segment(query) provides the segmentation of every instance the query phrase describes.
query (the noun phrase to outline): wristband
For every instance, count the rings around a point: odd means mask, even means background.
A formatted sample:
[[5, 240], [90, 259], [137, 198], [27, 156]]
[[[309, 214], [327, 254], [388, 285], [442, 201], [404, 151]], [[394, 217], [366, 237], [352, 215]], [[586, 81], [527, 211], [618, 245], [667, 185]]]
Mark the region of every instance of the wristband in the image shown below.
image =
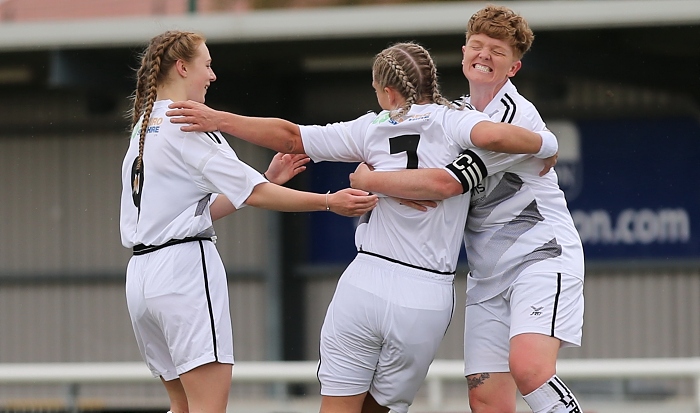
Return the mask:
[[545, 159], [555, 155], [558, 151], [558, 144], [556, 136], [550, 131], [546, 130], [535, 132], [540, 135], [542, 139], [542, 144], [540, 149], [534, 156], [540, 159]]

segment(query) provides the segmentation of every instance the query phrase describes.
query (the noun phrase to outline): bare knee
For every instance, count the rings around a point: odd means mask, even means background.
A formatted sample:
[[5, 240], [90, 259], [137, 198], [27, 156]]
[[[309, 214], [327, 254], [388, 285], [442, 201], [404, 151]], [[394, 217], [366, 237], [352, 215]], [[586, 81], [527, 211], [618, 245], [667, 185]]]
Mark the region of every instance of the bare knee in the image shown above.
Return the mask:
[[523, 334], [515, 337], [511, 340], [511, 348], [509, 360], [509, 365], [511, 373], [521, 393], [525, 395], [535, 390], [543, 384], [556, 373], [556, 360], [560, 343], [558, 339], [540, 334]]
[[189, 408], [186, 394], [182, 385], [179, 379], [169, 381], [165, 381], [161, 376], [161, 381], [162, 381], [168, 394], [169, 399], [170, 403], [170, 411], [173, 413], [189, 413]]

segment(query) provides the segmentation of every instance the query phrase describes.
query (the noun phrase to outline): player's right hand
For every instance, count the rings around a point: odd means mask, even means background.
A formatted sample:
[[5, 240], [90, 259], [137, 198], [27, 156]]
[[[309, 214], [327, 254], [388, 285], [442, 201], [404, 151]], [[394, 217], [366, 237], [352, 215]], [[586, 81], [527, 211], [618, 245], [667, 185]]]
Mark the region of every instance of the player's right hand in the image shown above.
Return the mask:
[[347, 188], [328, 195], [328, 206], [330, 211], [343, 216], [354, 217], [359, 216], [370, 211], [377, 205], [378, 201], [377, 195], [371, 194], [365, 191], [351, 188]]

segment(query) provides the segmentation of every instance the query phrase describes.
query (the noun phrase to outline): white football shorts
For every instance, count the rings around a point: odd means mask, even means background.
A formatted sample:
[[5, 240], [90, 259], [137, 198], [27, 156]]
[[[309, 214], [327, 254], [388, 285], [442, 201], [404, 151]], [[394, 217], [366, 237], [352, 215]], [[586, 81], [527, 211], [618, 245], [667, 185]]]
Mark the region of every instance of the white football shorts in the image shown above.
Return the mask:
[[348, 396], [361, 394], [368, 391], [380, 405], [385, 406], [398, 413], [406, 413], [423, 381], [449, 324], [454, 310], [454, 276], [416, 269], [380, 258], [360, 253], [348, 267], [340, 278], [333, 299], [328, 308], [321, 332], [318, 377], [321, 384], [321, 394], [325, 396]]
[[537, 333], [558, 338], [561, 342], [561, 347], [575, 347], [581, 345], [584, 309], [583, 280], [566, 274], [552, 273], [535, 273], [520, 276], [508, 290], [486, 301], [466, 307], [465, 314], [464, 347], [465, 376], [480, 373], [509, 372], [509, 344], [512, 337], [525, 333]]
[[228, 295], [228, 288], [225, 270], [215, 245], [209, 241], [194, 241], [170, 246], [142, 255], [132, 257], [127, 267], [126, 288], [127, 304], [138, 346], [142, 356], [154, 376], [160, 376], [167, 381], [175, 379], [181, 374], [199, 366], [215, 361], [228, 364], [234, 364], [232, 331]]

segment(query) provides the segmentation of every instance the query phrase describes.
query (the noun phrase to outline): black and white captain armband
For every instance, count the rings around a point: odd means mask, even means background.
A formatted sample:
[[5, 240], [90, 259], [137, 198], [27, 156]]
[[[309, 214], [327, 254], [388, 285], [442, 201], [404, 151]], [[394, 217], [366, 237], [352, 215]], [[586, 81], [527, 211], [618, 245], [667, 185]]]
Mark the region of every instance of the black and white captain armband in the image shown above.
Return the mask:
[[467, 193], [484, 179], [487, 175], [487, 169], [481, 158], [474, 152], [470, 150], [465, 150], [451, 163], [445, 166], [459, 179], [463, 189], [462, 193]]
[[558, 142], [556, 136], [550, 131], [545, 130], [536, 132], [541, 136], [542, 140], [542, 144], [540, 150], [534, 155], [536, 158], [545, 159], [550, 157], [554, 155], [558, 152]]

